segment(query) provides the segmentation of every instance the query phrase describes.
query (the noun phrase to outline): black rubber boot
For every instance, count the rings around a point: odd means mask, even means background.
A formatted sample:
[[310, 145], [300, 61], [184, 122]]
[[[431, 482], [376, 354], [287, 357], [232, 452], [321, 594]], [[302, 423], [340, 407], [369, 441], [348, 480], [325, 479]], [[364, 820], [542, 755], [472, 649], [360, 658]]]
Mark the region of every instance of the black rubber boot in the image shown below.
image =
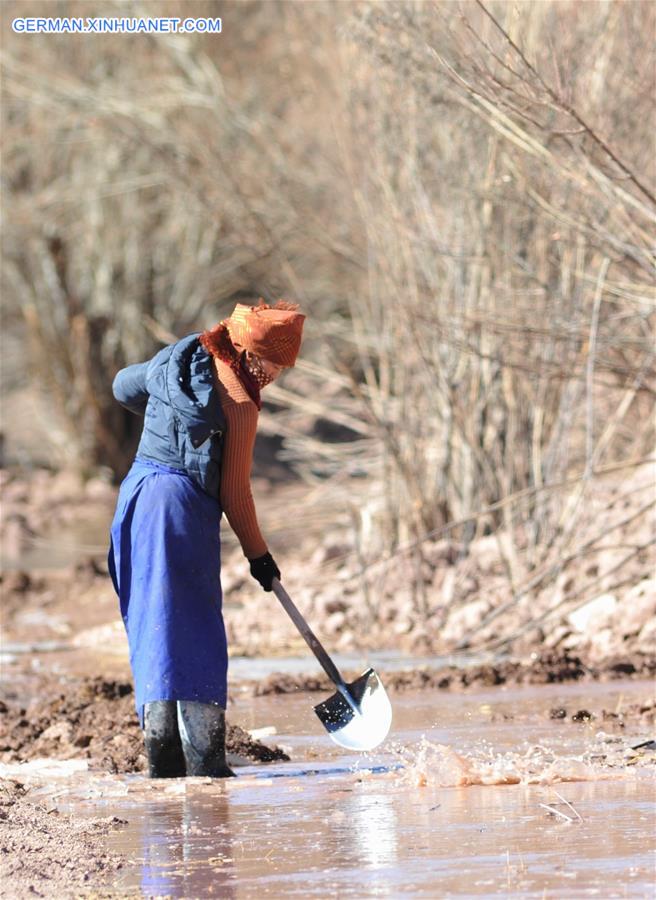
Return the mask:
[[149, 774], [151, 778], [165, 778], [182, 777], [186, 776], [185, 758], [183, 752], [178, 725], [176, 701], [155, 701], [144, 705], [144, 726], [145, 744], [149, 767]]
[[225, 711], [215, 704], [192, 701], [178, 701], [178, 725], [186, 766], [186, 775], [191, 776], [204, 776], [216, 778], [231, 777], [235, 774], [226, 763], [225, 748]]

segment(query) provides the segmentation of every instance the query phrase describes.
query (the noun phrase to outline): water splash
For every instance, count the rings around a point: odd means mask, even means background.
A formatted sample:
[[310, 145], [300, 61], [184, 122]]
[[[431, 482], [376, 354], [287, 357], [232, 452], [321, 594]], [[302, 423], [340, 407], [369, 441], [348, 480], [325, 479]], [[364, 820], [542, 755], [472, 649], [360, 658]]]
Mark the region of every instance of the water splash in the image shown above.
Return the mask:
[[424, 738], [415, 745], [394, 747], [394, 753], [403, 762], [403, 769], [398, 777], [401, 782], [417, 787], [426, 786], [442, 786], [526, 784], [545, 785], [567, 782], [594, 781], [627, 777], [638, 768], [654, 767], [656, 754], [637, 756], [626, 746], [600, 734], [596, 742], [580, 755], [564, 755], [542, 745], [531, 746], [522, 751], [496, 752], [491, 747], [481, 746], [469, 751], [458, 752], [448, 745], [435, 743]]

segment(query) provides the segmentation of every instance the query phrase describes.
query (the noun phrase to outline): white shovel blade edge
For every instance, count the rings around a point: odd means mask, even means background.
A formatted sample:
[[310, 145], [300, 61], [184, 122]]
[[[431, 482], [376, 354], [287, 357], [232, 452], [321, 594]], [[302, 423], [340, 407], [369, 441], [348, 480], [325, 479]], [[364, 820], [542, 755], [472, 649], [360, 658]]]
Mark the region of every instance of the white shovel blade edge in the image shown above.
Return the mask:
[[335, 743], [347, 749], [362, 751], [372, 750], [380, 744], [386, 737], [390, 729], [392, 720], [392, 708], [388, 697], [381, 683], [376, 678], [374, 690], [367, 689], [360, 704], [361, 713], [356, 713], [348, 724], [336, 731], [328, 733]]

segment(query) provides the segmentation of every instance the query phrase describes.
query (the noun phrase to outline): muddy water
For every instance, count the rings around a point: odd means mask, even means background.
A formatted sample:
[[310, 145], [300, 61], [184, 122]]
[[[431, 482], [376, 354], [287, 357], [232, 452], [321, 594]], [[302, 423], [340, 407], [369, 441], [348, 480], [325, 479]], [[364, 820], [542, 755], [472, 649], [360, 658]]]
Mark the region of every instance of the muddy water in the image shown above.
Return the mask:
[[394, 734], [382, 750], [363, 757], [348, 756], [327, 740], [311, 711], [311, 697], [297, 696], [237, 700], [232, 717], [248, 728], [274, 727], [276, 741], [289, 749], [293, 762], [273, 766], [238, 768], [238, 778], [222, 782], [194, 779], [153, 782], [138, 776], [121, 777], [80, 773], [70, 779], [52, 779], [44, 789], [61, 809], [87, 815], [118, 815], [128, 823], [110, 837], [111, 846], [125, 853], [129, 862], [112, 886], [120, 894], [182, 897], [459, 897], [492, 895], [526, 897], [654, 897], [655, 768], [648, 755], [638, 756], [627, 748], [650, 736], [636, 727], [623, 735], [605, 733], [597, 720], [585, 725], [548, 719], [550, 708], [563, 705], [568, 711], [614, 709], [654, 694], [652, 684], [630, 684], [510, 689], [463, 695], [424, 693], [394, 698]]

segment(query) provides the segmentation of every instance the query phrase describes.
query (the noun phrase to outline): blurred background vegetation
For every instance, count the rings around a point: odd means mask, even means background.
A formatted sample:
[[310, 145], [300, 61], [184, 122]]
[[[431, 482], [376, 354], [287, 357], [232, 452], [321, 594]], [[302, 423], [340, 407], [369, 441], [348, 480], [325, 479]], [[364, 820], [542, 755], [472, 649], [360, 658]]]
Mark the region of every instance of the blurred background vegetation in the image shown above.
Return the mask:
[[[28, 13], [24, 3], [2, 3], [3, 290], [3, 425], [8, 461], [126, 472], [141, 423], [114, 404], [109, 385], [118, 368], [153, 354], [161, 343], [216, 322], [238, 302], [292, 298], [309, 314], [303, 362], [270, 392], [262, 427], [280, 445], [279, 457], [310, 485], [319, 528], [348, 520], [362, 567], [407, 547], [418, 551], [425, 536], [456, 535], [462, 546], [486, 534], [506, 534], [502, 555], [514, 596], [576, 548], [600, 481], [643, 463], [653, 449], [655, 372], [653, 255], [656, 182], [654, 163], [654, 4], [619, 0], [543, 2], [185, 2], [185, 16], [222, 16], [222, 35], [17, 35], [10, 20]], [[29, 15], [180, 15], [179, 2], [64, 2], [30, 3]]]

